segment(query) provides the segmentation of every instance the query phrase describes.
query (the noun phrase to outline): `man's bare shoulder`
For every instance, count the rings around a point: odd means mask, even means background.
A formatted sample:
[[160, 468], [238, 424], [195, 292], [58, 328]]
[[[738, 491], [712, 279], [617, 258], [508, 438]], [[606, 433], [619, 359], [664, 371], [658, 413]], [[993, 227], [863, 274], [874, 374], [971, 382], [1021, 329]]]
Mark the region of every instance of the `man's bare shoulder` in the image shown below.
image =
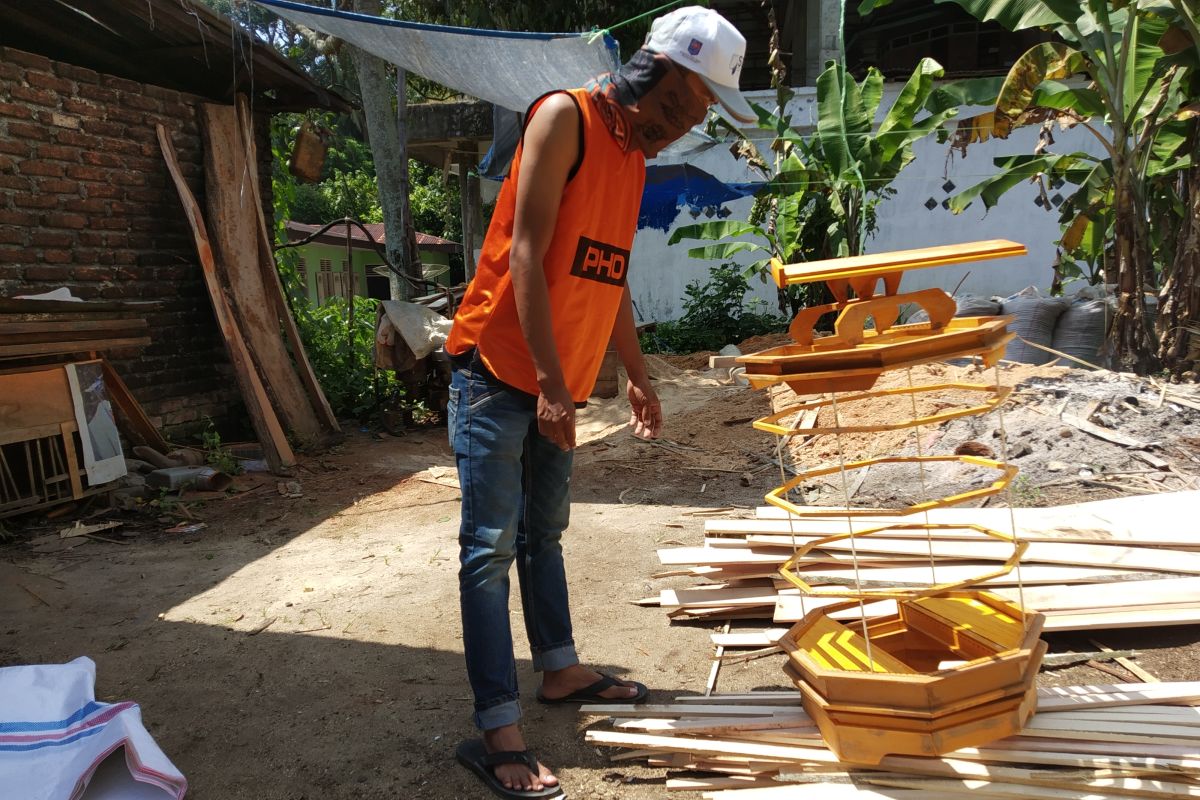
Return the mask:
[[555, 138], [565, 135], [575, 136], [579, 126], [579, 112], [574, 99], [566, 93], [559, 92], [551, 95], [541, 102], [533, 114], [526, 132], [527, 136], [532, 135], [536, 137], [547, 136]]

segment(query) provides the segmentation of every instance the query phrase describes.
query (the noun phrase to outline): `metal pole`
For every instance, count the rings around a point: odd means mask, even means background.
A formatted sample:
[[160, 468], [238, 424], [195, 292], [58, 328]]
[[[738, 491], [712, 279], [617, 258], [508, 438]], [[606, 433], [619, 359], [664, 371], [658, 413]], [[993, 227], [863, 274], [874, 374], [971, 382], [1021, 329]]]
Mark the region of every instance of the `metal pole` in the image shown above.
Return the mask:
[[354, 288], [354, 271], [352, 259], [351, 219], [345, 218], [346, 234], [346, 277], [348, 312], [347, 355], [346, 353], [347, 366], [351, 366], [353, 355], [355, 293]]

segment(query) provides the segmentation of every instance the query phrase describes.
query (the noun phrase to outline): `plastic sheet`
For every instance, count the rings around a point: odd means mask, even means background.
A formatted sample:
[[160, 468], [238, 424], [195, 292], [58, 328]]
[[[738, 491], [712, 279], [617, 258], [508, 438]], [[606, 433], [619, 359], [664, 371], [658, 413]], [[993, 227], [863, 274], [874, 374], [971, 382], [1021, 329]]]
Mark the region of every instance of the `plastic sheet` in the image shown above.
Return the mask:
[[610, 36], [573, 33], [537, 33], [494, 31], [415, 23], [327, 9], [281, 0], [254, 0], [285, 19], [337, 37], [379, 57], [460, 92], [523, 114], [534, 99], [549, 91], [582, 86], [589, 79], [618, 67], [616, 43]]

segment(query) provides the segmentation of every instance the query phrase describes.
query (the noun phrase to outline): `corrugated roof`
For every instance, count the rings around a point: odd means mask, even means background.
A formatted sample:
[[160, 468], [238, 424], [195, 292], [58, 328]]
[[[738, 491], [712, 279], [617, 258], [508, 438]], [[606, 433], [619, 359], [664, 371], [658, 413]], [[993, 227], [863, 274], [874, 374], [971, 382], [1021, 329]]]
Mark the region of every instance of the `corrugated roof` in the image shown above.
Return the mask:
[[[418, 231], [416, 237], [419, 248], [434, 251], [461, 252], [461, 244], [443, 238]], [[286, 224], [289, 241], [296, 241], [304, 238], [319, 230], [323, 225], [301, 223], [289, 220]], [[322, 244], [345, 245], [345, 226], [339, 226], [331, 229], [314, 240]], [[351, 226], [352, 249], [374, 249], [364, 233], [356, 226]], [[365, 223], [364, 227], [369, 231], [372, 238], [381, 246], [387, 242], [384, 223]]]

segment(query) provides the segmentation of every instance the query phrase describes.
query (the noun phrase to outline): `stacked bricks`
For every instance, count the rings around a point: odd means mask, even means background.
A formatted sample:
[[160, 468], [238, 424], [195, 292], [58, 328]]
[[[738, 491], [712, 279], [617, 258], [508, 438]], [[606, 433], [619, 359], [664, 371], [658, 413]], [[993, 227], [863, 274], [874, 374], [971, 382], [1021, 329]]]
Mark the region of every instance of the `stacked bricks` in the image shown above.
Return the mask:
[[[210, 419], [227, 434], [241, 435], [245, 416], [205, 288], [191, 231], [160, 152], [154, 125], [162, 123], [174, 142], [185, 177], [203, 206], [203, 158], [197, 107], [206, 99], [93, 71], [0, 46], [0, 296], [41, 293], [65, 285], [80, 299], [162, 301], [164, 310], [146, 313], [152, 344], [140, 351], [107, 354], [134, 394], [167, 435], [181, 438], [205, 427]], [[266, 126], [259, 124], [259, 152], [269, 158], [269, 147], [264, 146]], [[269, 211], [269, 168], [260, 167]]]

